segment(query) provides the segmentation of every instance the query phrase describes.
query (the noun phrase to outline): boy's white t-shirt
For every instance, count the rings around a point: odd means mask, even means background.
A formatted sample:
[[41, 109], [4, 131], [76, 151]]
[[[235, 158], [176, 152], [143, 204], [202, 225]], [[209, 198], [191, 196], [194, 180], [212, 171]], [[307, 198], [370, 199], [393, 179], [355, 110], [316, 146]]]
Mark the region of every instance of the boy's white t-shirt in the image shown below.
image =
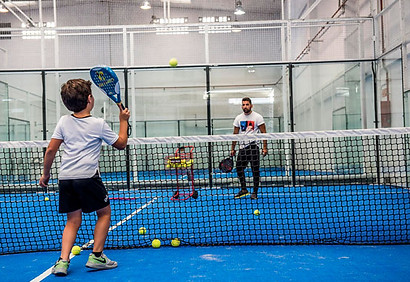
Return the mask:
[[[252, 111], [248, 116], [244, 113], [238, 115], [235, 119], [233, 124], [235, 127], [239, 127], [239, 134], [255, 134], [260, 133], [260, 128], [259, 130], [260, 125], [265, 124], [264, 120], [262, 116], [256, 112]], [[250, 142], [245, 141], [241, 141], [239, 142], [240, 146], [240, 150], [250, 145], [252, 143]]]
[[61, 117], [57, 125], [51, 138], [63, 140], [64, 146], [64, 152], [62, 157], [59, 175], [59, 180], [77, 179], [92, 178], [98, 169], [98, 165], [101, 149], [102, 141], [105, 141], [108, 145], [112, 145], [117, 141], [119, 137], [108, 125], [103, 119], [90, 116], [82, 118], [77, 118], [71, 115], [66, 115]]

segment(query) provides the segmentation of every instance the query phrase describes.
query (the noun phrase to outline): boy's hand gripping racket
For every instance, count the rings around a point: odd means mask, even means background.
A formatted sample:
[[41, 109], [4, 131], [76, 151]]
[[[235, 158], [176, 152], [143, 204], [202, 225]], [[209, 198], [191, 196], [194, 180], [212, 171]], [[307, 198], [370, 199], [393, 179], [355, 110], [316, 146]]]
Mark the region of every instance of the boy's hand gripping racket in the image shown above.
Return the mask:
[[[125, 108], [121, 101], [120, 90], [120, 85], [119, 80], [116, 74], [110, 67], [106, 66], [94, 66], [90, 71], [90, 76], [95, 85], [101, 90], [123, 110], [126, 109]], [[131, 134], [131, 127], [128, 122], [128, 128], [127, 132], [129, 137]]]

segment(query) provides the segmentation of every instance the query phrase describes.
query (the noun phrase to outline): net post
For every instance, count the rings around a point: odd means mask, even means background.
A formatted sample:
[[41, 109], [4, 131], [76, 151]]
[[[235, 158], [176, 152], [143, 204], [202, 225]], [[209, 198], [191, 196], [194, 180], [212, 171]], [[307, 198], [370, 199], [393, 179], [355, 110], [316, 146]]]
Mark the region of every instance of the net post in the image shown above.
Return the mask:
[[[288, 76], [289, 82], [289, 97], [290, 117], [290, 131], [294, 133], [294, 115], [293, 108], [294, 110], [293, 99], [293, 64], [290, 63], [288, 66], [289, 70], [289, 78]], [[291, 165], [292, 181], [292, 185], [295, 186], [296, 184], [296, 168], [295, 147], [295, 140], [291, 138]]]
[[[378, 110], [377, 83], [377, 78], [376, 80], [377, 74], [377, 62], [373, 61], [371, 66], [372, 70], [373, 78], [373, 85], [374, 105], [374, 120], [375, 128], [379, 128], [379, 121], [378, 117], [379, 113]], [[381, 182], [380, 173], [380, 155], [379, 148], [380, 150], [379, 141], [379, 136], [375, 136], [376, 154], [376, 161], [377, 179], [379, 186]]]
[[376, 159], [377, 182], [379, 186], [381, 184], [381, 180], [380, 161], [380, 143], [379, 136], [375, 136], [375, 143], [376, 149], [375, 147]]
[[[126, 172], [127, 188], [130, 189], [131, 183], [131, 179], [130, 160], [130, 149], [128, 144], [126, 147]], [[128, 107], [128, 70], [126, 67], [124, 70], [124, 85], [125, 89], [124, 93], [125, 103], [125, 107]]]
[[[207, 101], [207, 119], [208, 135], [212, 135], [212, 126], [211, 115], [210, 86], [210, 67], [206, 66], [205, 70], [206, 74], [206, 81]], [[208, 167], [209, 183], [209, 187], [212, 188], [213, 186], [213, 182], [212, 173], [213, 169], [212, 154], [212, 144], [210, 141], [208, 144]]]
[[[409, 161], [408, 157], [409, 157], [407, 153], [405, 153], [404, 156], [404, 161], [406, 170], [405, 171], [405, 179], [404, 184], [405, 182], [406, 187], [409, 187], [409, 172], [407, 168], [409, 167]], [[408, 145], [410, 140], [409, 139], [407, 136], [404, 136], [404, 140], [405, 140], [404, 144], [405, 152], [409, 152], [409, 149]]]
[[[45, 71], [43, 70], [42, 72], [41, 70], [42, 89], [42, 120], [43, 124], [42, 126], [43, 136], [43, 140], [47, 140], [47, 112], [46, 108], [47, 104], [46, 90]], [[46, 151], [47, 148], [45, 146], [42, 151], [43, 151], [43, 156], [45, 155]], [[46, 188], [42, 188], [45, 193], [49, 192], [47, 186]]]
[[47, 140], [47, 128], [46, 107], [47, 105], [46, 90], [45, 71], [41, 71], [42, 89], [42, 117], [43, 127], [42, 125], [43, 131], [43, 140]]

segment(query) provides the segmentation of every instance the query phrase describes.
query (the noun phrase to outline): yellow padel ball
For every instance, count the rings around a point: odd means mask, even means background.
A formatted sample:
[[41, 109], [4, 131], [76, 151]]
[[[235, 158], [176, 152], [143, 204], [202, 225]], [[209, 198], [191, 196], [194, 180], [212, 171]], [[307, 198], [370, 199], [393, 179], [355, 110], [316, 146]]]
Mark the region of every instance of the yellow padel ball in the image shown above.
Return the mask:
[[81, 251], [81, 247], [77, 246], [73, 246], [71, 251], [73, 255], [79, 255]]
[[161, 245], [161, 241], [158, 239], [154, 239], [152, 242], [152, 247], [155, 248], [159, 248]]
[[171, 241], [171, 245], [174, 247], [178, 247], [180, 244], [180, 240], [177, 238], [175, 238]]
[[146, 233], [146, 228], [145, 227], [141, 227], [140, 229], [139, 227], [139, 234], [141, 235], [145, 235]]
[[176, 58], [171, 58], [169, 62], [169, 65], [172, 67], [176, 67], [178, 64], [178, 62]]

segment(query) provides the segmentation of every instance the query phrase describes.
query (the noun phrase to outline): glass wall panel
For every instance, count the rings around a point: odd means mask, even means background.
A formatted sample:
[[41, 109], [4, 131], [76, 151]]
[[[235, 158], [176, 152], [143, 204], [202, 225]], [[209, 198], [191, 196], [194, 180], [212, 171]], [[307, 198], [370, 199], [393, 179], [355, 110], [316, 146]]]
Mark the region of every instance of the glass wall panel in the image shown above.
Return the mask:
[[196, 120], [182, 120], [178, 123], [179, 127], [179, 132], [181, 136], [188, 136], [203, 135], [207, 135], [207, 120], [205, 119], [198, 119]]
[[[410, 61], [410, 53], [408, 54], [407, 54], [410, 49], [410, 43], [407, 43], [407, 44], [403, 46], [404, 53], [407, 55], [403, 57], [403, 70], [404, 100], [404, 120], [405, 118], [404, 125], [409, 127], [410, 123], [410, 69], [408, 65]], [[410, 21], [410, 13], [408, 16]], [[409, 5], [410, 8], [410, 2], [408, 5]]]
[[8, 124], [8, 114], [9, 116], [8, 109], [9, 111], [8, 106], [9, 101], [8, 94], [8, 86], [5, 82], [0, 82], [0, 134], [0, 141], [8, 141], [9, 139]]
[[176, 121], [147, 121], [146, 124], [146, 133], [147, 137], [154, 137], [173, 136], [178, 136], [178, 122]]
[[293, 99], [294, 111], [295, 131], [356, 129], [362, 127], [362, 115], [364, 115], [364, 110], [362, 110], [362, 98], [361, 94], [364, 90], [364, 81], [362, 81], [363, 66], [359, 63], [338, 63], [332, 64], [296, 65], [293, 70]]
[[408, 91], [404, 92], [404, 126], [409, 126], [410, 124], [410, 90], [406, 90]]
[[[209, 104], [206, 89], [206, 68], [163, 68], [115, 70], [119, 78], [123, 103], [127, 102], [131, 112], [132, 137], [148, 137], [188, 135], [208, 135], [208, 119], [211, 125], [211, 134], [231, 134], [233, 130], [233, 120], [241, 111], [241, 99], [246, 96], [252, 98], [254, 106], [253, 110], [264, 116], [268, 132], [280, 132], [289, 130], [290, 116], [288, 97], [288, 65], [256, 66], [248, 66], [214, 67], [210, 69], [210, 83]], [[293, 65], [293, 107], [292, 112], [295, 124], [294, 131], [369, 128], [374, 126], [376, 107], [378, 111], [378, 120], [381, 127], [404, 126], [403, 110], [407, 119], [410, 106], [406, 91], [403, 98], [402, 64], [399, 50], [390, 53], [375, 63], [376, 67], [378, 103], [374, 103], [372, 62], [297, 64]], [[42, 109], [42, 87], [41, 72], [19, 73], [0, 73], [0, 96], [2, 100], [0, 119], [1, 140], [43, 140], [43, 110], [46, 112], [47, 130], [46, 138], [50, 139], [57, 122], [62, 115], [70, 114], [61, 101], [60, 92], [61, 85], [70, 79], [77, 78], [90, 79], [88, 70], [71, 71], [49, 71], [45, 73], [46, 108]], [[118, 107], [93, 84], [92, 89], [95, 99], [95, 105], [92, 112], [93, 116], [104, 118], [114, 131], [119, 132]], [[127, 73], [128, 90], [126, 88], [124, 77]], [[208, 105], [211, 109], [208, 117]]]
[[[157, 136], [200, 135], [207, 134], [207, 100], [203, 98], [206, 90], [206, 74], [203, 68], [166, 68], [162, 69], [138, 70], [129, 70], [129, 102], [133, 124], [133, 137], [142, 136], [152, 137]], [[143, 127], [139, 123], [142, 121], [146, 122]]]
[[8, 127], [9, 135], [9, 140], [15, 141], [30, 140], [30, 122], [25, 120], [20, 120], [15, 118], [11, 118], [9, 117]]
[[1, 139], [7, 141], [39, 140], [43, 139], [42, 101], [41, 73], [0, 73], [0, 87], [1, 105], [0, 124], [2, 133], [7, 127], [6, 134], [2, 135]]
[[377, 67], [378, 65], [378, 76], [377, 87], [379, 115], [379, 127], [383, 128], [394, 127], [399, 127], [404, 125], [403, 120], [403, 95], [402, 66], [401, 53], [398, 48], [396, 51], [392, 52], [378, 60]]
[[251, 97], [254, 111], [259, 113], [264, 117], [268, 133], [281, 131], [285, 128], [281, 123], [287, 108], [284, 104], [283, 93], [287, 93], [284, 83], [288, 79], [283, 77], [287, 66], [243, 66], [241, 67], [212, 68], [210, 73], [211, 87], [210, 95], [211, 105], [211, 113], [213, 126], [212, 131], [213, 134], [232, 134], [233, 130], [233, 122], [236, 116], [242, 112], [241, 105], [241, 101], [243, 97]]

